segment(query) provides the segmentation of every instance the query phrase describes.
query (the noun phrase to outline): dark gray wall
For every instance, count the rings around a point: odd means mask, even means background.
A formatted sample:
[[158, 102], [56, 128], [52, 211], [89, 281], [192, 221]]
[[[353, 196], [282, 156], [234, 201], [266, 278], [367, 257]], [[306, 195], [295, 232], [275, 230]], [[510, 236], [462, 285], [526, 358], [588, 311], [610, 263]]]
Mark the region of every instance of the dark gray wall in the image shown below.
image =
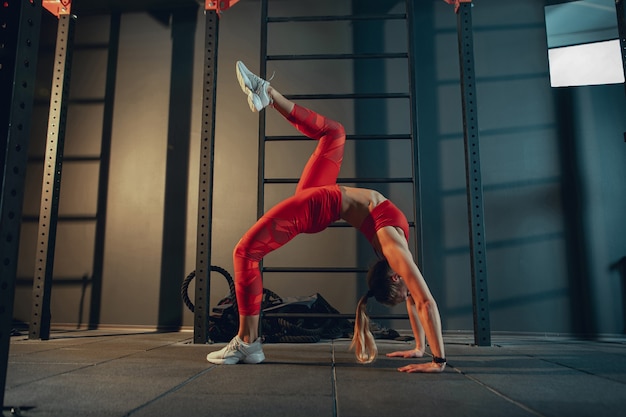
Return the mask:
[[[496, 331], [563, 333], [621, 333], [624, 329], [624, 267], [619, 262], [626, 254], [626, 236], [624, 232], [626, 151], [623, 137], [626, 106], [623, 85], [552, 89], [549, 81], [543, 1], [480, 0], [473, 9], [476, 72], [486, 221], [488, 274], [492, 329]], [[94, 222], [63, 221], [59, 231], [52, 302], [54, 323], [83, 324], [90, 322], [90, 306], [99, 301], [98, 321], [102, 326], [191, 326], [192, 314], [182, 308], [176, 290], [184, 275], [194, 269], [197, 192], [197, 158], [200, 133], [204, 16], [199, 10], [196, 20], [181, 15], [170, 21], [161, 14], [122, 13], [111, 141], [111, 155], [104, 250], [96, 254]], [[418, 99], [424, 258], [421, 268], [439, 303], [445, 331], [472, 329], [472, 315], [456, 20], [452, 7], [441, 1], [416, 1]], [[256, 217], [257, 145], [258, 115], [249, 112], [234, 75], [234, 62], [241, 58], [255, 71], [259, 61], [259, 3], [244, 0], [223, 14], [220, 23], [212, 263], [232, 270], [231, 249]], [[403, 65], [388, 65], [377, 71], [360, 71], [332, 61], [277, 67], [273, 84], [286, 93], [342, 92], [382, 85], [392, 90], [402, 90], [407, 76]], [[276, 264], [362, 266], [374, 257], [357, 232], [334, 229], [315, 236], [303, 236], [267, 258]], [[363, 45], [348, 24], [281, 28], [271, 41], [276, 53], [348, 52]], [[351, 312], [362, 289], [353, 276], [266, 276], [266, 286], [284, 296], [320, 293], [343, 312]], [[409, 123], [405, 108], [390, 104], [375, 110], [350, 103], [315, 102], [303, 103], [344, 123], [349, 133], [375, 129], [381, 133], [403, 133]], [[95, 214], [98, 160], [65, 163], [61, 202], [61, 215]], [[99, 156], [102, 139], [103, 103], [70, 104], [66, 155]], [[103, 97], [106, 78], [106, 51], [87, 47], [76, 50], [71, 93], [74, 98]], [[410, 168], [402, 158], [407, 150], [391, 145], [373, 153], [349, 143], [341, 176], [363, 173], [363, 157], [381, 164], [374, 169], [397, 177]], [[37, 223], [24, 221], [15, 319], [30, 321], [30, 291]], [[300, 142], [283, 146], [273, 145], [267, 154], [270, 176], [297, 176], [313, 145]], [[34, 121], [31, 169], [24, 212], [26, 216], [37, 216], [41, 170], [35, 157], [42, 154], [45, 135], [45, 102]], [[273, 1], [270, 13], [287, 15], [351, 13], [350, 1]], [[77, 45], [108, 42], [109, 15], [78, 17]], [[406, 31], [391, 23], [377, 28], [378, 45], [390, 52], [406, 44]], [[403, 187], [392, 187], [383, 191], [407, 212], [411, 211], [411, 194]], [[271, 112], [267, 122], [270, 131], [293, 135], [294, 131]], [[91, 294], [94, 265], [97, 256], [102, 262], [99, 294]], [[228, 292], [219, 275], [212, 285], [213, 304]], [[292, 192], [290, 187], [267, 190], [267, 205]], [[403, 2], [388, 1], [386, 10], [403, 11]], [[193, 50], [176, 45], [174, 34], [193, 46]], [[46, 81], [42, 75], [40, 94], [45, 99]]]

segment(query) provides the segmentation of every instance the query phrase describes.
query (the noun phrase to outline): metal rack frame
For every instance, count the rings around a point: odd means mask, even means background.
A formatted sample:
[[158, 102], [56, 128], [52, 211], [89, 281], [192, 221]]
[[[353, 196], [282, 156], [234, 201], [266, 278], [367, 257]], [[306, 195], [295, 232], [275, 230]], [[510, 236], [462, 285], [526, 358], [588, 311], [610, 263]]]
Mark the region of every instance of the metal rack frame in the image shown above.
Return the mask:
[[[324, 59], [409, 58], [410, 86], [409, 94], [323, 94], [319, 95], [305, 94], [287, 96], [293, 100], [341, 98], [357, 99], [364, 98], [410, 98], [415, 91], [415, 63], [412, 52], [414, 6], [412, 1], [406, 0], [407, 15], [358, 16], [268, 17], [267, 0], [261, 0], [262, 29], [260, 39], [261, 64], [259, 74], [263, 78], [267, 77], [266, 60]], [[482, 190], [474, 65], [471, 0], [455, 0], [454, 10], [457, 15], [457, 24], [462, 100], [464, 142], [466, 158], [467, 203], [469, 228], [471, 278], [472, 282], [474, 335], [475, 344], [479, 346], [491, 346], [485, 239], [484, 212]], [[409, 38], [409, 54], [364, 54], [283, 56], [267, 54], [267, 23], [367, 19], [384, 18], [388, 19], [407, 18]], [[208, 325], [210, 277], [207, 269], [210, 265], [210, 215], [199, 218], [199, 235], [197, 269], [204, 267], [201, 280], [196, 283], [196, 305], [201, 305], [202, 313], [197, 312], [194, 333], [194, 343], [208, 342]], [[257, 215], [262, 216], [264, 209], [264, 188], [267, 183], [296, 183], [297, 179], [290, 178], [265, 180], [265, 141], [294, 139], [286, 136], [265, 137], [266, 121], [262, 115], [259, 119], [259, 142]], [[206, 80], [216, 76], [210, 68], [209, 55], [212, 59], [217, 52], [217, 23], [207, 17], [207, 59], [205, 71], [205, 104], [215, 106], [215, 93]], [[414, 182], [415, 198], [415, 232], [418, 250], [422, 250], [421, 218], [419, 172], [413, 171], [413, 178], [393, 179], [400, 182]], [[364, 268], [267, 268], [260, 263], [263, 272], [363, 272]], [[411, 100], [411, 138], [413, 142], [414, 171], [419, 164], [419, 150], [417, 136], [417, 110], [415, 100]], [[210, 189], [200, 192], [199, 213], [209, 213], [212, 190], [212, 182]], [[384, 182], [388, 180], [376, 178], [343, 178], [338, 182]], [[212, 165], [206, 173], [201, 165], [201, 180], [208, 175], [212, 179]], [[212, 158], [212, 137], [204, 139], [210, 143], [209, 149]], [[364, 138], [354, 134], [346, 139]], [[396, 314], [379, 318], [399, 318]], [[203, 233], [205, 226], [209, 228], [208, 234]], [[213, 135], [213, 124], [211, 130], [205, 133]], [[209, 248], [207, 251], [200, 252], [200, 248]], [[205, 127], [210, 123], [204, 122]]]

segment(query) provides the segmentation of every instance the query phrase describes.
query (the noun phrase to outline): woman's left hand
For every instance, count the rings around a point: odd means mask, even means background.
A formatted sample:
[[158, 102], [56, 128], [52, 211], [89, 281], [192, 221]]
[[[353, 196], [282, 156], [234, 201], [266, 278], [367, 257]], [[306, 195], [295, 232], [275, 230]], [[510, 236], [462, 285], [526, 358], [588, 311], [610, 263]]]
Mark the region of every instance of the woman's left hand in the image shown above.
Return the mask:
[[399, 351], [388, 353], [385, 355], [388, 357], [395, 357], [408, 358], [421, 357], [424, 355], [424, 351], [417, 349], [411, 349], [413, 350]]

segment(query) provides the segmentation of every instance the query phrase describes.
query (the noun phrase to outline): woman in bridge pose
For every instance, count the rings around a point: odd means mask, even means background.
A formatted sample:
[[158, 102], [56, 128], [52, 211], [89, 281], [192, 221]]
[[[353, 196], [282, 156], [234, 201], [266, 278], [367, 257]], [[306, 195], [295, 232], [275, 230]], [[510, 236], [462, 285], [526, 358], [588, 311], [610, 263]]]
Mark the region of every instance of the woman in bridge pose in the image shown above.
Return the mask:
[[341, 124], [288, 100], [267, 81], [250, 72], [240, 60], [236, 64], [237, 76], [242, 89], [247, 95], [250, 109], [256, 113], [269, 106], [277, 111], [299, 131], [319, 143], [304, 169], [294, 195], [281, 202], [265, 213], [243, 236], [234, 249], [235, 290], [239, 312], [239, 332], [223, 349], [207, 354], [207, 360], [214, 364], [261, 363], [265, 358], [258, 333], [263, 286], [259, 263], [265, 255], [279, 248], [301, 233], [317, 233], [341, 218], [362, 232], [381, 259], [369, 270], [367, 279], [369, 290], [358, 302], [352, 346], [359, 362], [370, 363], [376, 358], [377, 348], [370, 328], [365, 306], [371, 296], [384, 305], [392, 306], [404, 301], [407, 306], [408, 314], [416, 342], [414, 349], [389, 353], [390, 357], [418, 358], [424, 355], [426, 338], [434, 358], [431, 362], [411, 364], [398, 368], [404, 372], [442, 372], [446, 364], [440, 317], [436, 303], [408, 247], [409, 229], [406, 217], [392, 202], [375, 190], [342, 186], [336, 183], [344, 154], [345, 130]]

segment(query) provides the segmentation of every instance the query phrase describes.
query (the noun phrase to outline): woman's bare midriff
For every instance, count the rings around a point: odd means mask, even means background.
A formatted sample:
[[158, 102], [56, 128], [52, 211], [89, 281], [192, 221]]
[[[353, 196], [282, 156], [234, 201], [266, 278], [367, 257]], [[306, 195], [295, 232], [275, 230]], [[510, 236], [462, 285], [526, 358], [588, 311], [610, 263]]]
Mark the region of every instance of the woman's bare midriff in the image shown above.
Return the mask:
[[[387, 200], [387, 198], [377, 191], [369, 189], [340, 186], [342, 194], [342, 201], [341, 218], [357, 229], [359, 229], [365, 219], [374, 208], [379, 204]], [[383, 232], [383, 230], [393, 229], [401, 236], [405, 236], [401, 227], [386, 226], [377, 231], [371, 242], [377, 253], [381, 254], [383, 253], [379, 239], [378, 234]]]
[[374, 190], [369, 189], [340, 186], [342, 194], [342, 201], [341, 218], [353, 226], [358, 229], [373, 208], [387, 199], [380, 193]]

